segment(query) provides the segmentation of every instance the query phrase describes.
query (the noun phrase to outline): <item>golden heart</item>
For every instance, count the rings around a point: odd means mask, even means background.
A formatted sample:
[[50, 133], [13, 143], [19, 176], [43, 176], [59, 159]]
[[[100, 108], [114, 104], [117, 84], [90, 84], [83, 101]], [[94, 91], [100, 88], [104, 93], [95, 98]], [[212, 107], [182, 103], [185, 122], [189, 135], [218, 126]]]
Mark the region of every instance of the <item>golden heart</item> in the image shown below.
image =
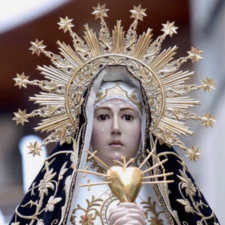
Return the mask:
[[140, 170], [136, 167], [131, 167], [125, 168], [118, 166], [112, 166], [107, 172], [107, 178], [106, 176], [107, 181], [112, 181], [110, 182], [112, 183], [108, 184], [113, 194], [116, 195], [120, 202], [134, 202], [136, 199], [140, 191], [142, 186], [141, 182], [142, 178], [142, 171]]

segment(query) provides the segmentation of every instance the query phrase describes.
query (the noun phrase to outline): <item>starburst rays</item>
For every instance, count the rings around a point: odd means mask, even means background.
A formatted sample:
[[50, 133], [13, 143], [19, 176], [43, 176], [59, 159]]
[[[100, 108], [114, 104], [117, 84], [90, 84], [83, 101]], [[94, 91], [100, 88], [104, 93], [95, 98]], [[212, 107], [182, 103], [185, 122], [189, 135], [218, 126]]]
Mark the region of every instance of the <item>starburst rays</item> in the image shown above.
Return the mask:
[[[136, 167], [130, 167], [134, 161], [136, 159], [132, 158], [127, 161], [126, 157], [125, 156], [121, 156], [121, 160], [114, 160], [115, 166], [120, 165], [123, 171], [121, 171], [126, 173], [126, 169], [137, 170], [140, 172], [140, 184], [166, 184], [175, 182], [172, 180], [168, 180], [167, 177], [173, 175], [173, 173], [165, 173], [165, 170], [163, 164], [167, 162], [169, 160], [167, 159], [160, 161], [158, 157], [154, 154], [156, 149], [155, 146], [151, 151], [147, 150], [145, 151], [148, 153], [146, 158], [145, 159], [138, 168]], [[83, 173], [83, 177], [86, 177], [87, 174], [91, 174], [105, 177], [107, 181], [105, 182], [94, 183], [90, 183], [90, 179], [87, 179], [87, 184], [81, 184], [80, 187], [88, 187], [88, 191], [89, 191], [91, 186], [108, 184], [112, 190], [114, 189], [113, 185], [117, 184], [118, 186], [117, 179], [119, 178], [116, 178], [116, 182], [114, 177], [119, 177], [114, 175], [112, 176], [110, 175], [111, 173], [114, 169], [114, 167], [110, 167], [106, 165], [103, 161], [96, 156], [97, 152], [97, 150], [93, 152], [90, 151], [86, 149], [85, 151], [89, 154], [88, 160], [93, 158], [101, 164], [106, 168], [108, 169], [107, 174], [103, 173], [100, 173], [88, 170], [89, 166], [86, 166], [85, 170], [79, 169], [78, 168], [77, 172]], [[148, 161], [151, 157], [158, 161], [154, 166], [151, 166], [143, 172], [141, 169]], [[145, 176], [147, 173], [148, 175], [150, 171], [154, 171], [158, 168], [160, 168], [163, 172], [160, 174], [153, 175], [149, 176]], [[124, 178], [119, 181], [121, 182], [125, 182]], [[163, 178], [163, 180], [158, 180], [158, 178]], [[156, 145], [157, 141], [152, 145]], [[115, 170], [118, 171], [118, 169]]]
[[[95, 68], [89, 67], [88, 63], [102, 57], [105, 61], [111, 55], [117, 55], [123, 58], [116, 63], [122, 63], [126, 56], [128, 61], [141, 62], [143, 66], [141, 74], [138, 78], [142, 82], [156, 78], [153, 83], [143, 84], [149, 87], [149, 91], [153, 93], [149, 96], [155, 96], [155, 99], [148, 99], [149, 106], [152, 112], [156, 113], [154, 117], [160, 120], [151, 132], [159, 139], [169, 145], [177, 145], [191, 153], [182, 141], [179, 140], [178, 135], [193, 135], [193, 132], [182, 122], [191, 119], [200, 120], [206, 128], [210, 126], [215, 122], [214, 117], [210, 114], [205, 114], [201, 117], [191, 112], [190, 109], [201, 103], [187, 96], [189, 92], [201, 89], [211, 92], [215, 87], [216, 82], [207, 77], [200, 85], [186, 83], [194, 73], [187, 71], [179, 71], [180, 66], [189, 60], [193, 62], [198, 62], [202, 57], [202, 51], [197, 48], [192, 47], [187, 56], [178, 59], [174, 59], [177, 50], [177, 46], [160, 51], [163, 42], [167, 36], [171, 37], [178, 32], [174, 22], [167, 21], [163, 26], [162, 31], [164, 33], [152, 42], [152, 30], [150, 29], [138, 36], [136, 32], [139, 19], [141, 22], [146, 15], [146, 9], [142, 9], [141, 5], [135, 6], [131, 11], [131, 16], [134, 20], [127, 32], [123, 31], [122, 21], [117, 21], [116, 25], [111, 35], [108, 29], [104, 18], [108, 16], [106, 6], [98, 4], [93, 13], [96, 19], [101, 19], [101, 26], [99, 37], [85, 24], [84, 40], [77, 35], [72, 29], [74, 26], [68, 17], [60, 18], [59, 29], [69, 33], [73, 40], [73, 48], [59, 41], [57, 42], [60, 51], [59, 55], [53, 53], [45, 50], [46, 46], [37, 39], [31, 43], [30, 51], [38, 56], [42, 53], [50, 59], [54, 66], [39, 66], [37, 68], [46, 80], [28, 80], [29, 76], [27, 76], [23, 73], [15, 78], [15, 86], [26, 88], [28, 84], [40, 87], [44, 91], [29, 99], [42, 107], [28, 114], [24, 111], [19, 110], [15, 115], [16, 124], [28, 122], [28, 117], [33, 117], [38, 115], [44, 118], [35, 129], [36, 130], [51, 132], [44, 142], [46, 144], [59, 141], [67, 140], [69, 136], [78, 134], [79, 116], [83, 102], [83, 96], [88, 84], [92, 82], [90, 78], [86, 84], [86, 78], [92, 77], [93, 69], [108, 64], [100, 62]], [[156, 93], [154, 89], [158, 84], [160, 93], [156, 98]], [[68, 84], [73, 85], [71, 90], [68, 89]], [[152, 123], [156, 122], [153, 118]]]

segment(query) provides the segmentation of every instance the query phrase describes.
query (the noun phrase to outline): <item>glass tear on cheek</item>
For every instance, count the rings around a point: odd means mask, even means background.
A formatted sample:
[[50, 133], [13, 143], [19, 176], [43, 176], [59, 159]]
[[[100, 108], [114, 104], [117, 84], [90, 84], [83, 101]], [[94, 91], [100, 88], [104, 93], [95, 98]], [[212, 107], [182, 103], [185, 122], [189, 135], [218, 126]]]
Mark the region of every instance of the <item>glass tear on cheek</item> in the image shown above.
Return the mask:
[[104, 132], [104, 129], [100, 130], [103, 132]]

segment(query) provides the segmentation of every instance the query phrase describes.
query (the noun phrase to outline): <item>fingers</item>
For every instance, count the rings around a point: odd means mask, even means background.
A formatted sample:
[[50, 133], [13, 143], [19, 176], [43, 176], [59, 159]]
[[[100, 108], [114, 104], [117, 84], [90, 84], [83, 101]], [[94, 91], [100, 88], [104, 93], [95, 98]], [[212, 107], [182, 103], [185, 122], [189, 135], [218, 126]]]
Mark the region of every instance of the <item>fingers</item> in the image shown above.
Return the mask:
[[110, 213], [109, 217], [110, 225], [113, 225], [117, 219], [118, 220], [120, 218], [124, 217], [125, 212], [124, 211], [126, 210], [122, 210], [122, 212], [120, 209], [119, 213], [117, 209], [117, 211], [115, 210], [113, 210], [117, 212]]
[[146, 223], [146, 221], [142, 213], [140, 216], [140, 214], [134, 213], [129, 213], [129, 217], [128, 215], [130, 221], [135, 220], [139, 222], [143, 225], [147, 224]]
[[117, 225], [126, 224], [129, 222], [135, 223], [133, 222], [136, 221], [135, 224], [140, 223], [139, 225], [145, 225], [146, 223], [145, 218], [143, 214], [143, 210], [142, 210], [139, 208], [128, 208], [118, 207], [115, 209], [111, 210], [110, 214], [108, 219], [110, 223], [108, 224], [111, 225]]

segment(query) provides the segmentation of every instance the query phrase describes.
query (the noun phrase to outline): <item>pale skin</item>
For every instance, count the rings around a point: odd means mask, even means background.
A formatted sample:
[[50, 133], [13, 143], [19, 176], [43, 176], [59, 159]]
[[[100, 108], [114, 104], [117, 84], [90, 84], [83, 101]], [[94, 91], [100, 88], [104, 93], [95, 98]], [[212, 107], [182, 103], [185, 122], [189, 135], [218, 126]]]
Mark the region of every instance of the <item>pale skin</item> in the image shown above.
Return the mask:
[[[96, 155], [110, 167], [115, 165], [113, 160], [121, 160], [122, 155], [129, 159], [135, 157], [139, 148], [141, 133], [141, 120], [138, 112], [133, 106], [126, 102], [120, 99], [112, 99], [105, 102], [98, 107], [95, 111], [94, 116], [94, 120], [91, 144], [93, 150], [98, 150]], [[146, 224], [145, 218], [143, 214], [143, 210], [139, 208], [137, 204], [133, 203], [122, 203], [116, 208], [111, 210], [108, 218], [111, 225], [133, 224], [142, 225]]]

